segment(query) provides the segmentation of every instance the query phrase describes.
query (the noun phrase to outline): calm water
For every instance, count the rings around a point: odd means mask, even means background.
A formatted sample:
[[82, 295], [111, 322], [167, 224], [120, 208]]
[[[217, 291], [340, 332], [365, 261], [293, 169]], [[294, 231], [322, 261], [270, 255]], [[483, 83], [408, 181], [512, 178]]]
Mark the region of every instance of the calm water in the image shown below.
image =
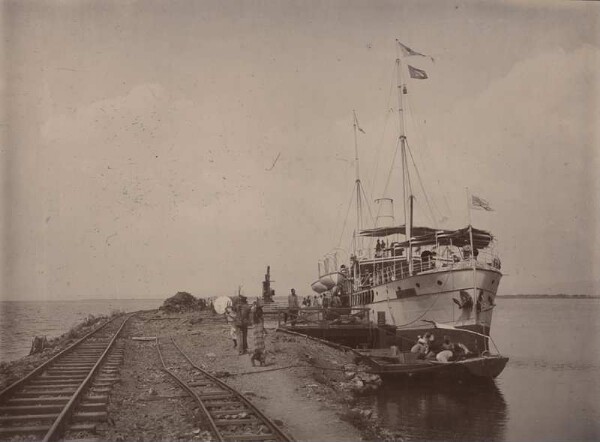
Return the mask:
[[0, 301], [0, 361], [8, 361], [17, 359], [28, 354], [33, 336], [45, 335], [49, 338], [59, 336], [84, 319], [90, 314], [97, 315], [110, 313], [115, 310], [126, 311], [126, 312], [157, 308], [162, 304], [162, 300], [152, 300], [144, 299], [138, 300], [128, 299], [126, 300], [94, 300], [72, 301]]
[[407, 440], [436, 440], [543, 441], [571, 441], [600, 440], [600, 299], [570, 300], [561, 299], [535, 300], [499, 298], [493, 322], [492, 336], [502, 353], [510, 357], [510, 361], [502, 374], [493, 382], [438, 382], [434, 383], [409, 381], [389, 383], [374, 400], [374, 406], [389, 427], [401, 431]]
[[[493, 326], [493, 338], [500, 349], [510, 360], [504, 372], [493, 382], [423, 382], [409, 381], [389, 383], [373, 400], [373, 406], [389, 427], [399, 430], [407, 440], [428, 440], [547, 441], [567, 441], [600, 440], [600, 300], [576, 300], [554, 299], [545, 300], [499, 299]], [[45, 334], [50, 337], [60, 335], [90, 314], [109, 313], [113, 310], [132, 311], [157, 308], [162, 300], [88, 300], [55, 302], [0, 302], [0, 359], [5, 362], [28, 354], [32, 336]]]

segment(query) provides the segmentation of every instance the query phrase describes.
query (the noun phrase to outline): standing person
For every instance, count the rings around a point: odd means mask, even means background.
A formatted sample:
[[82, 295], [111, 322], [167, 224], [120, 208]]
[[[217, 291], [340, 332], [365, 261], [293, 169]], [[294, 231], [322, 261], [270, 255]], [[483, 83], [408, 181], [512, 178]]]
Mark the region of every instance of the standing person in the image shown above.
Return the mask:
[[329, 313], [328, 318], [334, 320], [340, 317], [340, 309], [342, 305], [341, 300], [337, 292], [334, 292], [331, 299], [330, 304], [331, 309]]
[[265, 333], [262, 305], [261, 301], [257, 301], [253, 309], [252, 319], [254, 324], [253, 333], [253, 352], [251, 356], [251, 362], [254, 367], [255, 365], [255, 361], [259, 362], [261, 366], [265, 365], [266, 360], [265, 337], [266, 331]]
[[322, 307], [325, 309], [329, 307], [330, 301], [329, 294], [328, 292], [324, 292], [322, 295]]
[[299, 307], [299, 301], [295, 291], [292, 287], [289, 297], [288, 295], [288, 306], [290, 321], [292, 326], [295, 326], [298, 315]]
[[238, 331], [238, 337], [241, 341], [241, 345], [239, 353], [241, 355], [247, 353], [248, 347], [247, 338], [248, 326], [250, 322], [250, 307], [247, 302], [247, 298], [243, 295], [239, 295], [239, 301], [237, 305], [236, 318], [236, 324]]
[[234, 349], [237, 348], [237, 329], [238, 329], [237, 325], [236, 314], [232, 307], [228, 305], [226, 308], [225, 313], [228, 322], [230, 326], [230, 337], [232, 338], [233, 344]]
[[320, 305], [319, 304], [319, 295], [317, 294], [316, 293], [313, 297], [313, 301], [312, 303], [313, 307], [317, 307], [317, 309]]

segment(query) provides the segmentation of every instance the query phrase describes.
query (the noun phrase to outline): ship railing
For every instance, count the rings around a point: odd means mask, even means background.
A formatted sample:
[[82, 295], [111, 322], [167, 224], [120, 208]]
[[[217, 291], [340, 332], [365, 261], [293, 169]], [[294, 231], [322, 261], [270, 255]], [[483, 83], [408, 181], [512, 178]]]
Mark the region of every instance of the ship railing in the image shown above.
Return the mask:
[[[439, 269], [454, 269], [473, 268], [473, 267], [485, 269], [493, 268], [500, 269], [500, 261], [496, 257], [488, 259], [480, 256], [476, 259], [465, 259], [458, 261], [450, 260], [442, 258], [432, 258], [428, 260], [423, 260], [417, 259], [413, 261], [412, 275], [414, 275]], [[407, 261], [399, 261], [391, 265], [376, 270], [373, 275], [368, 275], [362, 278], [363, 287], [369, 285], [378, 285], [404, 279], [410, 277], [411, 275]]]
[[315, 327], [340, 326], [370, 326], [370, 309], [362, 307], [304, 307], [296, 311], [288, 309], [280, 309], [278, 316], [278, 326], [286, 326], [290, 325], [294, 326]]

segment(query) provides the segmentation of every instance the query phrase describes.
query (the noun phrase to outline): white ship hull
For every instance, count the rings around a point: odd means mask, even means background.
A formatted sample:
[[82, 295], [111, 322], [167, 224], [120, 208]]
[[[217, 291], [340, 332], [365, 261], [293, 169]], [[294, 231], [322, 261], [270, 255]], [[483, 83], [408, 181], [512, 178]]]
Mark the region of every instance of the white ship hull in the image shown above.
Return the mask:
[[[380, 324], [384, 323], [394, 327], [397, 335], [405, 339], [405, 348], [415, 342], [417, 336], [434, 327], [433, 322], [441, 326], [464, 329], [488, 336], [490, 331], [497, 289], [502, 275], [500, 271], [492, 269], [465, 267], [448, 270], [437, 269], [399, 280], [378, 285], [351, 295], [351, 304], [369, 307], [372, 320]], [[480, 351], [488, 347], [483, 337], [464, 332], [461, 341], [471, 347], [477, 347]], [[457, 336], [456, 330], [441, 330], [436, 334]]]

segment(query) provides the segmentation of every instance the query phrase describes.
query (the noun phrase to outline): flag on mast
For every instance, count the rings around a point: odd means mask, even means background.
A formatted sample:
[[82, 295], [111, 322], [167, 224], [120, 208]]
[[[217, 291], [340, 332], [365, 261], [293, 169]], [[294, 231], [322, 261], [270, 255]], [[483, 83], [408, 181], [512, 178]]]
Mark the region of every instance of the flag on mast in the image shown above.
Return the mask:
[[418, 52], [403, 44], [398, 40], [396, 40], [401, 50], [404, 57], [413, 56], [419, 56], [429, 58], [433, 62], [435, 61], [434, 58], [428, 55]]
[[366, 134], [366, 132], [360, 127], [356, 113], [357, 112], [354, 112], [354, 116], [355, 124], [357, 129], [364, 134]]
[[471, 208], [479, 210], [492, 211], [494, 210], [486, 200], [475, 195], [471, 195]]
[[414, 67], [410, 65], [407, 65], [408, 67], [410, 77], [414, 79], [420, 79], [420, 80], [428, 78], [427, 73], [423, 70]]

